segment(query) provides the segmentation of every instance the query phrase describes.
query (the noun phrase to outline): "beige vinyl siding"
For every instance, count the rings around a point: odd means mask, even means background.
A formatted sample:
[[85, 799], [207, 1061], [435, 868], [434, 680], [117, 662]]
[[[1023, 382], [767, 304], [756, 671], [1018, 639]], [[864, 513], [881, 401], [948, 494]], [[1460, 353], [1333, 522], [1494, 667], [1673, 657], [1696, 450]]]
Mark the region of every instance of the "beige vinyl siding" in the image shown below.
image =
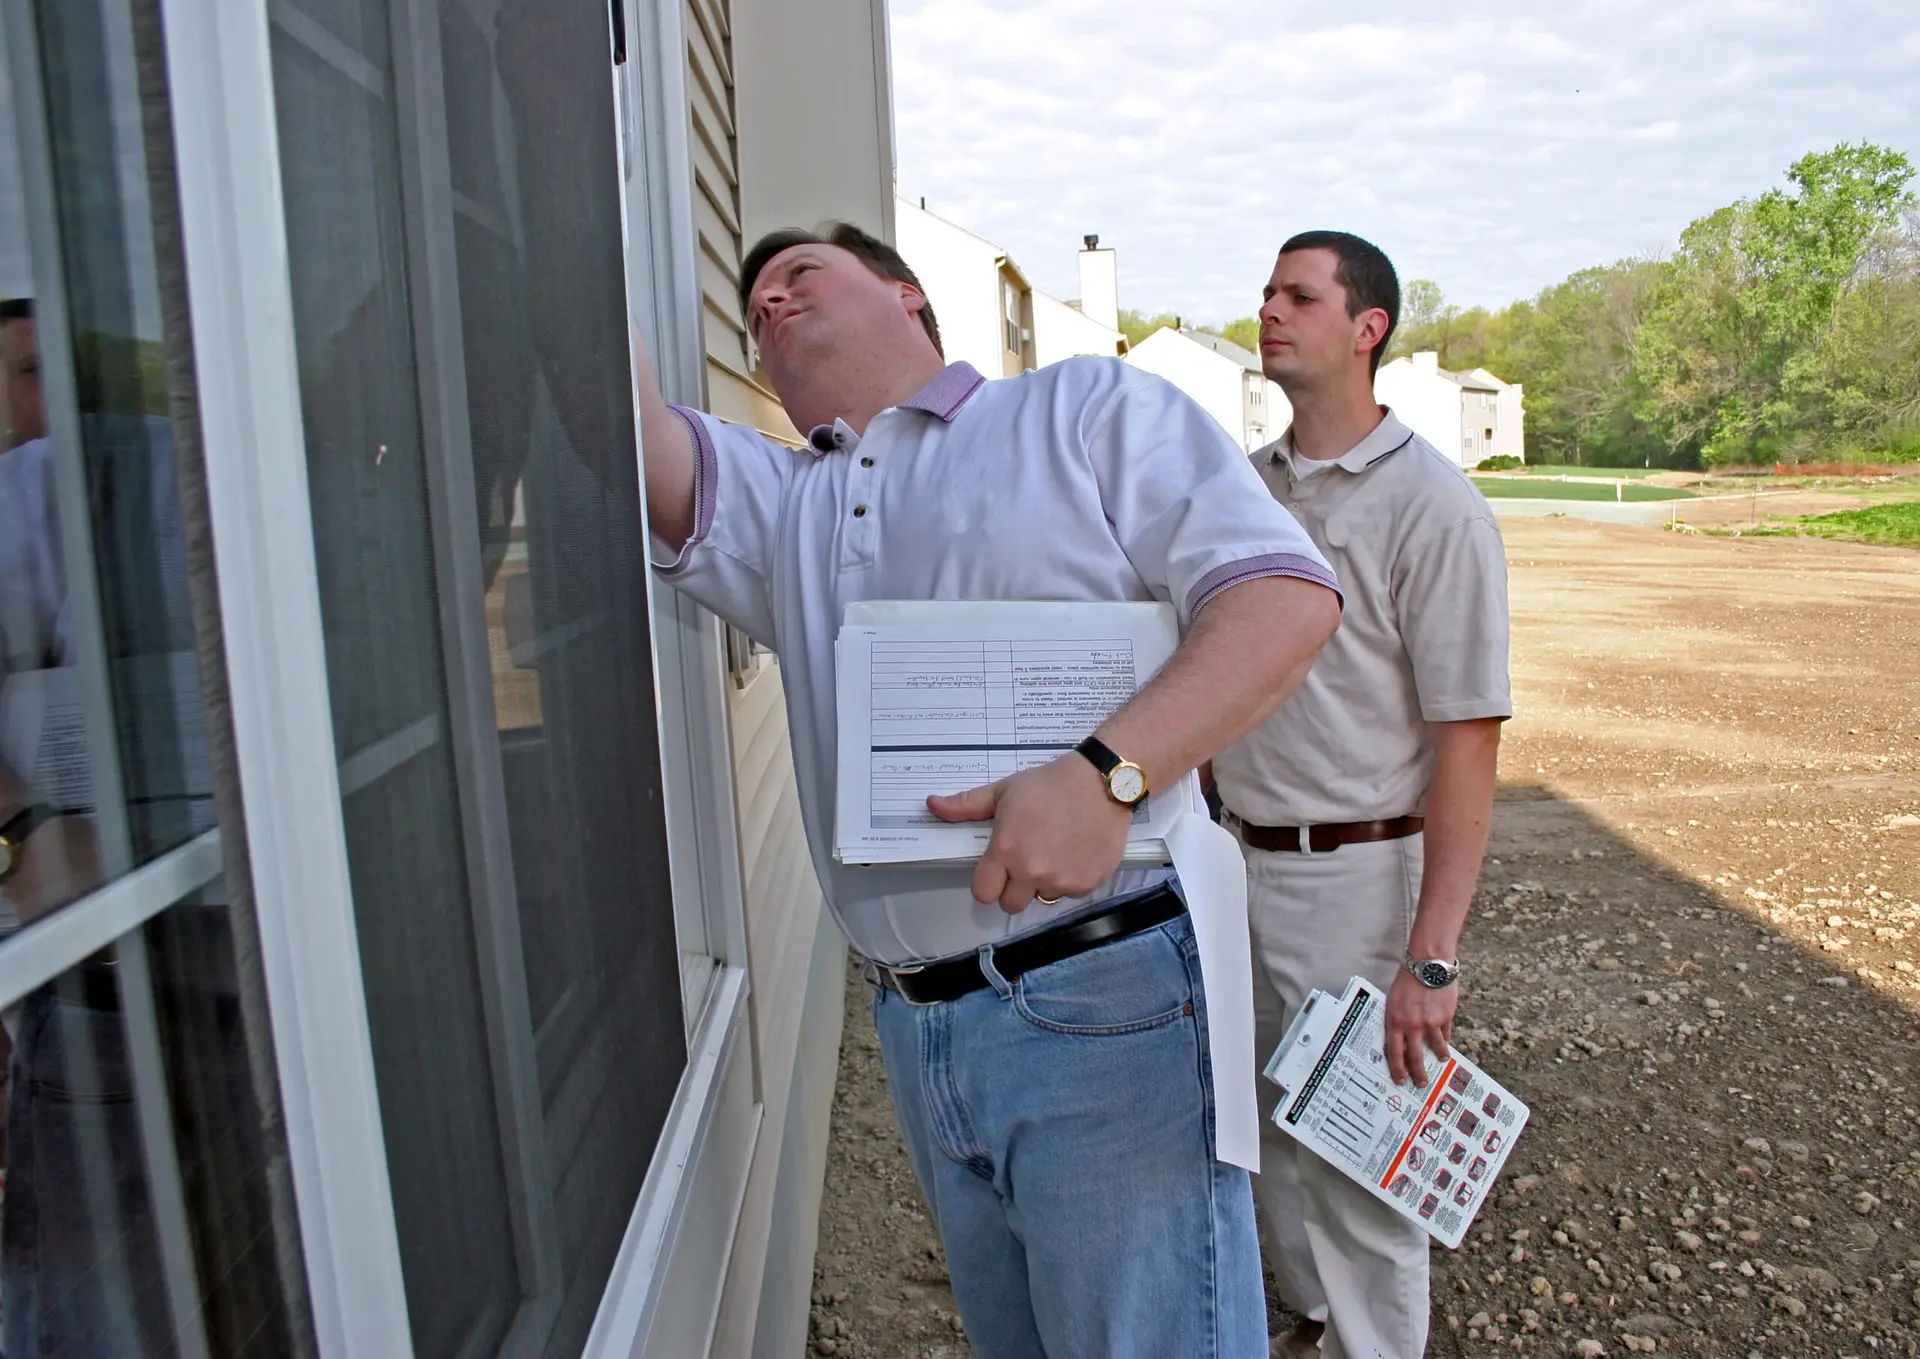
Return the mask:
[[[731, 714], [749, 976], [749, 1028], [759, 1120], [710, 1352], [714, 1356], [788, 1355], [803, 1348], [826, 1127], [839, 1041], [845, 943], [824, 907], [802, 826], [779, 666], [763, 664], [736, 669]], [[708, 410], [796, 444], [800, 439], [775, 397], [752, 368], [746, 329], [737, 299], [744, 240], [731, 0], [683, 0], [687, 53], [688, 141]]]
[[730, 0], [684, 0], [693, 210], [710, 410], [723, 418], [749, 424], [795, 443], [799, 438], [777, 400], [753, 372], [745, 323], [737, 301], [742, 257], [747, 246], [742, 227], [740, 159]]
[[[811, 1251], [817, 1228], [818, 1179], [824, 1160], [823, 1121], [831, 1093], [840, 1035], [839, 999], [846, 958], [845, 943], [828, 913], [811, 867], [794, 782], [789, 731], [778, 666], [757, 668], [733, 697], [732, 718], [746, 904], [751, 1033], [764, 1118], [748, 1179], [712, 1354], [793, 1353], [804, 1343]], [[791, 1256], [804, 1251], [809, 1267], [796, 1271]], [[795, 1098], [808, 1098], [807, 1112], [790, 1108]], [[807, 1123], [823, 1123], [808, 1137]]]

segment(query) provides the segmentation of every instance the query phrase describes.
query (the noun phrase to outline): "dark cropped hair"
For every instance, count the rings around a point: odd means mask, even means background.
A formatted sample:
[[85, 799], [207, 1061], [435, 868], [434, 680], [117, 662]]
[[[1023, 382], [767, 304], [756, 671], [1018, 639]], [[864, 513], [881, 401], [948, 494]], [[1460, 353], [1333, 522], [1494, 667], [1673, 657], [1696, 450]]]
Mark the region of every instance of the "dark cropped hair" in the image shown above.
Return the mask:
[[1396, 271], [1384, 252], [1367, 240], [1345, 232], [1318, 230], [1296, 234], [1281, 247], [1280, 255], [1315, 249], [1329, 250], [1338, 258], [1334, 276], [1346, 293], [1348, 314], [1351, 318], [1372, 307], [1384, 310], [1389, 318], [1387, 329], [1371, 354], [1372, 369], [1375, 373], [1396, 329], [1400, 315], [1401, 297]]
[[[850, 252], [878, 277], [911, 285], [925, 297], [925, 291], [914, 271], [893, 247], [858, 227], [847, 222], [829, 222], [816, 231], [788, 227], [765, 234], [747, 253], [742, 265], [739, 299], [743, 318], [749, 315], [754, 286], [767, 263], [784, 251], [800, 245], [831, 245]], [[919, 311], [919, 320], [937, 351], [944, 357], [944, 348], [930, 301]]]
[[29, 298], [11, 298], [0, 300], [0, 324], [17, 320], [35, 320], [35, 308], [34, 299]]

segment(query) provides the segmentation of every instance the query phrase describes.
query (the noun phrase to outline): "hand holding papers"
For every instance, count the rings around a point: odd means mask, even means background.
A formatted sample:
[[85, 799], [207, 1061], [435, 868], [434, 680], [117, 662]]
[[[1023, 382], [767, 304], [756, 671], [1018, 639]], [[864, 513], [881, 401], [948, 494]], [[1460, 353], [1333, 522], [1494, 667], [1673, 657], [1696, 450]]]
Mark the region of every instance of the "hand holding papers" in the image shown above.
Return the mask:
[[1527, 1106], [1451, 1047], [1446, 1061], [1429, 1065], [1434, 1078], [1426, 1086], [1395, 1085], [1388, 1074], [1384, 1052], [1386, 997], [1362, 978], [1353, 977], [1340, 997], [1313, 990], [1265, 1067], [1265, 1076], [1282, 1088], [1272, 1119], [1282, 1130], [1450, 1248], [1458, 1246], [1504, 1164], [1530, 1113]]
[[[979, 859], [992, 841], [992, 823], [945, 824], [927, 808], [927, 797], [968, 791], [1057, 759], [1091, 734], [1159, 671], [1179, 645], [1177, 618], [1167, 605], [1120, 603], [869, 602], [850, 605], [837, 643], [838, 777], [834, 854], [844, 865], [927, 865]], [[1189, 908], [1201, 968], [1215, 1105], [1215, 1148], [1217, 1159], [1249, 1169], [1258, 1168], [1258, 1130], [1245, 872], [1236, 842], [1207, 818], [1197, 775], [1188, 773], [1172, 788], [1151, 790], [1128, 830], [1122, 862], [1145, 865], [1173, 863]]]

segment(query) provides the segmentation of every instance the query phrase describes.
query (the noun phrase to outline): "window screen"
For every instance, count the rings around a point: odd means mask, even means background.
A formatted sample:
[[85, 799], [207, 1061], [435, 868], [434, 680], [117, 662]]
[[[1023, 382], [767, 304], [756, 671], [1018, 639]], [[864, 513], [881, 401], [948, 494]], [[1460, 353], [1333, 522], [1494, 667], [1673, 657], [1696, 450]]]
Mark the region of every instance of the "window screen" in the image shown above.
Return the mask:
[[668, 880], [625, 313], [608, 4], [597, 0], [274, 0], [273, 62], [311, 496], [350, 867], [410, 1316], [420, 1355], [576, 1353], [588, 1329], [685, 1061], [678, 964]]

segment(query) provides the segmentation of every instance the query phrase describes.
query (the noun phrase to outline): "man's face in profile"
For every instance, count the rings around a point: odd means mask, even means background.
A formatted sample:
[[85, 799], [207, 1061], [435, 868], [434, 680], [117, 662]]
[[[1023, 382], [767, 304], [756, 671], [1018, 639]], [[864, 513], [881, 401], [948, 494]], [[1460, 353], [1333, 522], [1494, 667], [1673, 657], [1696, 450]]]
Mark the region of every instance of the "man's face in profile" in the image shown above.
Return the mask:
[[36, 322], [30, 318], [17, 318], [0, 325], [0, 387], [4, 387], [4, 445], [8, 450], [43, 436], [46, 432]]
[[1282, 385], [1317, 385], [1338, 377], [1353, 363], [1360, 332], [1371, 312], [1349, 316], [1347, 292], [1335, 276], [1339, 257], [1329, 249], [1304, 249], [1280, 255], [1270, 278], [1260, 312], [1260, 355], [1265, 376]]

